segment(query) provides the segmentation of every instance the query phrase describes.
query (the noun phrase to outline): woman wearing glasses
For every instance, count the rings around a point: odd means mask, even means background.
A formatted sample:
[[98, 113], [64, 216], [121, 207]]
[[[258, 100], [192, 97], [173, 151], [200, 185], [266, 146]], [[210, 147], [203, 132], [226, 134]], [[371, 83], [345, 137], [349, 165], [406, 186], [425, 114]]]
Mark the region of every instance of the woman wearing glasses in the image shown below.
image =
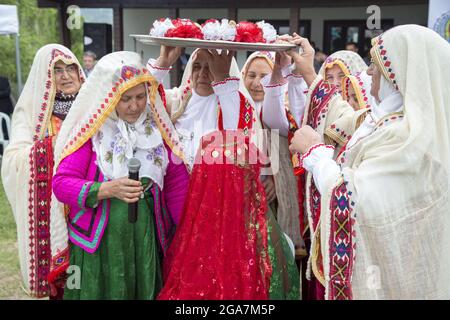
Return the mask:
[[54, 144], [60, 128], [85, 78], [81, 67], [75, 55], [68, 48], [55, 44], [43, 46], [36, 54], [26, 84], [16, 105], [12, 118], [12, 128], [11, 141], [5, 151], [2, 163], [1, 173], [4, 187], [14, 215], [17, 226], [18, 246], [23, 283], [23, 287], [28, 294], [34, 297], [58, 297], [63, 292], [55, 287], [51, 290], [47, 280], [51, 264], [56, 263], [51, 261], [50, 224], [50, 209], [53, 205], [51, 197], [52, 193], [53, 153]]

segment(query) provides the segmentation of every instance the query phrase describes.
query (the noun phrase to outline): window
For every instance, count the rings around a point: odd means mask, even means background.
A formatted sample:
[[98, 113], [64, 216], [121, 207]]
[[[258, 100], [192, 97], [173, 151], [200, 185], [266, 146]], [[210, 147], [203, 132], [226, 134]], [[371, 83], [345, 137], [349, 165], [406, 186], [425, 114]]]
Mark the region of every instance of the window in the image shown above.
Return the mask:
[[323, 51], [329, 54], [340, 50], [344, 50], [347, 42], [354, 42], [358, 44], [359, 54], [364, 58], [367, 54], [371, 47], [370, 39], [393, 27], [394, 23], [393, 19], [383, 19], [381, 22], [381, 30], [368, 30], [366, 24], [366, 20], [332, 20], [324, 21], [324, 34]]
[[[265, 20], [266, 23], [269, 23], [274, 26], [274, 27], [279, 35], [287, 34], [291, 34], [292, 32], [290, 31], [289, 20]], [[299, 23], [299, 28], [300, 36], [310, 39], [311, 35], [311, 20], [300, 20]]]

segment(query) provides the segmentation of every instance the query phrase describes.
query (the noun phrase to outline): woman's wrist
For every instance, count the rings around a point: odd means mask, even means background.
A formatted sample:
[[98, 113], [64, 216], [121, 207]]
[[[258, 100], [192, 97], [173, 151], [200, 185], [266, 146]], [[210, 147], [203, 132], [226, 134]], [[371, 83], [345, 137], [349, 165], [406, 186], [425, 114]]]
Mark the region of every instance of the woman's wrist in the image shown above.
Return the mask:
[[214, 83], [223, 81], [231, 77], [230, 76], [228, 73], [223, 73], [225, 74], [215, 74], [213, 75], [214, 81], [213, 81]]
[[115, 181], [108, 181], [106, 182], [102, 182], [98, 192], [98, 200], [102, 200], [111, 198], [113, 197], [112, 192], [112, 186], [114, 182]]
[[161, 68], [170, 68], [172, 65], [169, 60], [168, 58], [161, 56], [156, 60], [156, 65]]
[[273, 69], [269, 84], [270, 85], [279, 84], [283, 82], [284, 82], [284, 78], [282, 74], [282, 68], [280, 67], [275, 66]]
[[302, 74], [303, 78], [305, 81], [308, 87], [310, 87], [314, 81], [316, 79], [317, 75], [314, 69], [308, 69]]
[[309, 147], [307, 151], [301, 156], [301, 161], [305, 169], [312, 172], [315, 166], [323, 159], [332, 159], [334, 154], [335, 149], [334, 146], [323, 144], [325, 143], [315, 143]]

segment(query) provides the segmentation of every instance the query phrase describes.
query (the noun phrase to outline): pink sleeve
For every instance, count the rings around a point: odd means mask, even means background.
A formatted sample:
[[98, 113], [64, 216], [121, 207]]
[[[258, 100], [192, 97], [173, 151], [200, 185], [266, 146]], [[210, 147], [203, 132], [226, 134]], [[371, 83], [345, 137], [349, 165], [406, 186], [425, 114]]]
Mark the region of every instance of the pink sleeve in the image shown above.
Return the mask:
[[190, 178], [185, 165], [180, 159], [168, 149], [169, 163], [164, 180], [164, 195], [167, 208], [175, 224], [178, 225], [181, 219], [185, 200], [188, 191], [189, 183], [189, 178]]
[[53, 178], [52, 185], [54, 194], [59, 201], [65, 204], [78, 207], [81, 209], [85, 208], [86, 199], [90, 188], [94, 181], [86, 180], [87, 175], [92, 154], [92, 146], [91, 139], [82, 146], [82, 147], [72, 154], [63, 159], [59, 165]]

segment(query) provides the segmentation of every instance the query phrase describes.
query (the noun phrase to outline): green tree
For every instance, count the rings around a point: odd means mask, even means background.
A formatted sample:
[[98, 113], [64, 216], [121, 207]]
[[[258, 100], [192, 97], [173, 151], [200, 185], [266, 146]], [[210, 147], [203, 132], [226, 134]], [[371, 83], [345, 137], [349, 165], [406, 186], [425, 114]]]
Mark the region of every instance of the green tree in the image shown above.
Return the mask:
[[[20, 45], [22, 80], [25, 83], [31, 67], [35, 55], [39, 48], [47, 44], [54, 43], [61, 43], [61, 39], [60, 32], [61, 28], [57, 10], [50, 8], [37, 8], [37, 0], [0, 0], [0, 4], [4, 4], [17, 5], [19, 18]], [[13, 89], [13, 93], [17, 98], [17, 82], [15, 56], [15, 38], [12, 36], [0, 36], [0, 75], [6, 76], [10, 81]], [[79, 30], [71, 33], [72, 45], [76, 52], [78, 59], [82, 55], [83, 49], [83, 30]]]

